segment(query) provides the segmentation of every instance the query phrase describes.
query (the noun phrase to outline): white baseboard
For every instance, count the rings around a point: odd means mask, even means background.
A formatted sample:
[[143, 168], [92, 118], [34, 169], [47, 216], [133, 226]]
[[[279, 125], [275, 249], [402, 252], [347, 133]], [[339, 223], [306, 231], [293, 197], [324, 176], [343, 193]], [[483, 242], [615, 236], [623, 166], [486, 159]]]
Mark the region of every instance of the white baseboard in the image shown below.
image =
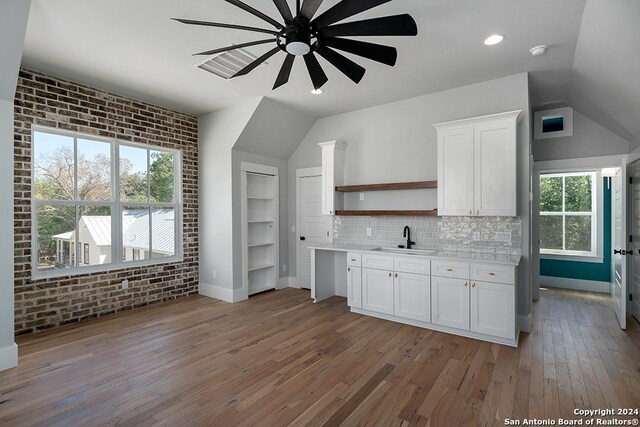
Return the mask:
[[242, 289], [235, 289], [225, 288], [200, 282], [199, 287], [199, 294], [231, 303], [238, 302], [247, 299], [246, 292]]
[[12, 368], [18, 365], [18, 346], [14, 343], [11, 345], [6, 347], [0, 348], [0, 371]]
[[603, 293], [610, 293], [610, 283], [608, 282], [586, 280], [566, 278], [547, 276], [540, 276], [540, 286], [543, 287], [545, 286], [557, 288], [585, 291]]
[[519, 331], [525, 332], [529, 333], [531, 330], [531, 313], [527, 314], [529, 315], [517, 315], [517, 326]]
[[300, 288], [297, 284], [297, 278], [295, 277], [282, 277], [278, 279], [277, 289], [292, 288], [300, 289]]

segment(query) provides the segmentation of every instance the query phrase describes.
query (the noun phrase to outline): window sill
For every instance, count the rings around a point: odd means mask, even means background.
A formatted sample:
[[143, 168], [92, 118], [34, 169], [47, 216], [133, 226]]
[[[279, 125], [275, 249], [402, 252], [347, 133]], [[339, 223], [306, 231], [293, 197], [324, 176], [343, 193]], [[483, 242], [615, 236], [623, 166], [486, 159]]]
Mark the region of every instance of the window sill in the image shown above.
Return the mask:
[[540, 259], [544, 259], [564, 261], [582, 262], [591, 263], [603, 263], [604, 259], [602, 256], [575, 255], [563, 254], [544, 253], [540, 253]]
[[86, 267], [81, 267], [62, 269], [39, 271], [32, 270], [32, 281], [42, 280], [96, 274], [107, 274], [114, 271], [124, 270], [139, 267], [151, 267], [183, 262], [183, 256], [175, 256], [158, 259], [153, 259], [138, 261], [132, 261], [124, 263], [101, 265]]

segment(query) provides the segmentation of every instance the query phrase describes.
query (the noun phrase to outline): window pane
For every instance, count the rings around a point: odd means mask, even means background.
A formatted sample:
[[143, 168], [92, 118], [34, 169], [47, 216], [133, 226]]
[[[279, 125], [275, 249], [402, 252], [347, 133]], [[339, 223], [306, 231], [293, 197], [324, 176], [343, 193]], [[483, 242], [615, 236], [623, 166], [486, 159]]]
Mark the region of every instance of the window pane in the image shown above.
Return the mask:
[[77, 196], [78, 200], [83, 200], [102, 201], [111, 200], [111, 144], [106, 142], [82, 139], [77, 139], [77, 177], [78, 183]]
[[136, 202], [147, 202], [147, 150], [135, 147], [121, 145], [119, 150], [120, 154], [120, 199], [123, 201]]
[[34, 197], [38, 199], [51, 200], [74, 200], [74, 167], [75, 163], [74, 148], [74, 139], [70, 137], [40, 132], [34, 132], [33, 151], [34, 186], [35, 192]]
[[139, 260], [148, 259], [150, 249], [149, 242], [150, 238], [149, 221], [149, 207], [124, 207], [122, 214], [122, 222], [123, 244], [125, 252], [125, 262]]
[[173, 202], [174, 198], [174, 155], [168, 152], [154, 151], [150, 151], [150, 180], [151, 202]]
[[592, 212], [592, 175], [582, 175], [580, 176], [570, 176], [566, 177], [565, 186], [565, 212]]
[[79, 266], [90, 266], [108, 264], [112, 263], [111, 250], [111, 207], [89, 206], [82, 206], [80, 210], [78, 245], [78, 252], [82, 251], [82, 257], [79, 257]]
[[562, 177], [545, 177], [541, 176], [540, 181], [540, 212], [562, 212]]
[[542, 215], [540, 218], [540, 248], [544, 249], [563, 250], [562, 227], [562, 216], [556, 216]]
[[566, 250], [591, 252], [591, 216], [567, 216], [566, 218]]
[[152, 240], [151, 244], [152, 250], [152, 258], [172, 256], [175, 254], [175, 229], [174, 208], [164, 208], [160, 209], [152, 209]]
[[40, 271], [69, 268], [74, 267], [76, 258], [75, 229], [76, 216], [75, 215], [75, 206], [71, 205], [45, 205], [37, 208], [36, 216], [37, 226], [37, 269]]

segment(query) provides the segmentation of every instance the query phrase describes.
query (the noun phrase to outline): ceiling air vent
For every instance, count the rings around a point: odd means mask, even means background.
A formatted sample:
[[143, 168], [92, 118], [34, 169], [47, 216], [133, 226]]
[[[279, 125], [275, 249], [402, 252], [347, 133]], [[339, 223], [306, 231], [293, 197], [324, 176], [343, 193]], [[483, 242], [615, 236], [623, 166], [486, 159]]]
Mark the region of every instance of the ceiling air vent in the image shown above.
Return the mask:
[[[213, 55], [205, 58], [205, 59], [194, 64], [197, 67], [224, 79], [228, 80], [239, 71], [257, 59], [258, 57], [241, 48], [236, 49]], [[267, 65], [267, 62], [262, 62], [257, 68], [263, 67]]]

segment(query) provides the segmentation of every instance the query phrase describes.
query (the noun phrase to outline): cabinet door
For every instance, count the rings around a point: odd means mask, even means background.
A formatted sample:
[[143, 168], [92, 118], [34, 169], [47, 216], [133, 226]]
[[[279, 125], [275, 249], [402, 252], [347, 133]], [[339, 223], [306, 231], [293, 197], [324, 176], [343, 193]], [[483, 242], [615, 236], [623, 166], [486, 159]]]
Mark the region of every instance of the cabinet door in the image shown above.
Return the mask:
[[473, 214], [473, 126], [438, 131], [437, 149], [438, 187], [438, 215], [444, 215], [467, 216]]
[[503, 121], [474, 126], [474, 214], [489, 216], [516, 216], [516, 210], [516, 126], [513, 120]]
[[324, 147], [322, 149], [322, 215], [333, 215], [334, 211], [334, 191], [335, 187], [334, 180], [334, 171], [335, 167], [334, 160], [334, 148]]
[[393, 275], [390, 271], [362, 268], [362, 308], [371, 311], [387, 314], [393, 314], [394, 307], [393, 300], [394, 293], [393, 288]]
[[401, 273], [394, 273], [394, 315], [402, 317], [427, 322], [431, 321], [431, 305], [430, 300], [431, 296], [430, 281], [430, 276], [426, 275], [400, 272]]
[[515, 285], [509, 285], [477, 281], [473, 281], [471, 289], [471, 331], [508, 339], [515, 339]]
[[356, 308], [362, 308], [362, 270], [360, 267], [356, 267], [349, 266], [347, 269], [347, 302], [348, 306]]
[[469, 288], [467, 279], [456, 279], [433, 276], [431, 282], [432, 323], [441, 325], [465, 330], [469, 330]]

